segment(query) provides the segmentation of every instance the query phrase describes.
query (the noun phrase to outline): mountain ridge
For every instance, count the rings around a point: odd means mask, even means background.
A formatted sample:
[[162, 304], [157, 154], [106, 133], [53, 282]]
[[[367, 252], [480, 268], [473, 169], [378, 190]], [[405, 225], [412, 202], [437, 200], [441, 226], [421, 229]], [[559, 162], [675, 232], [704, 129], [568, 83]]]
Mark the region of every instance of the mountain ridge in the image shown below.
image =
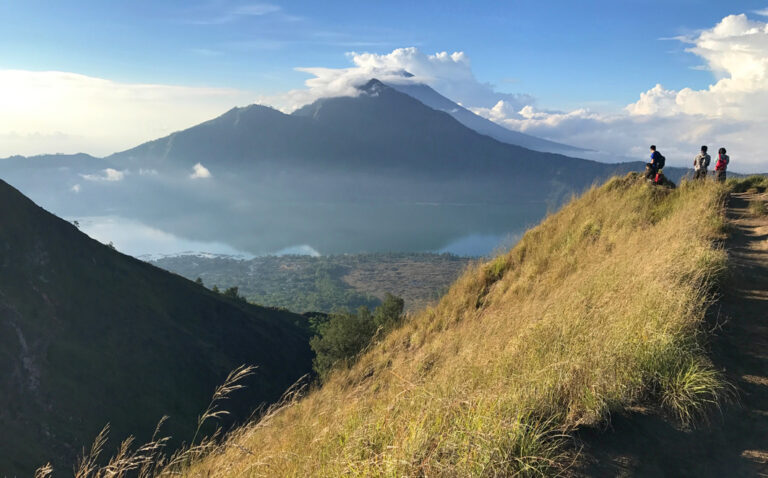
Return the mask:
[[108, 421], [119, 439], [133, 432], [143, 439], [151, 435], [157, 421], [166, 413], [172, 416], [166, 424], [176, 443], [190, 439], [197, 415], [203, 411], [215, 387], [223, 381], [229, 371], [244, 363], [260, 366], [246, 391], [236, 398], [233, 411], [243, 420], [242, 400], [269, 403], [278, 399], [285, 389], [312, 368], [304, 317], [286, 312], [254, 306], [216, 294], [185, 279], [123, 254], [87, 237], [73, 225], [46, 212], [4, 181], [0, 183], [0, 380], [4, 393], [0, 398], [0, 450], [0, 470], [26, 476], [49, 459], [61, 470], [72, 464], [76, 455]]

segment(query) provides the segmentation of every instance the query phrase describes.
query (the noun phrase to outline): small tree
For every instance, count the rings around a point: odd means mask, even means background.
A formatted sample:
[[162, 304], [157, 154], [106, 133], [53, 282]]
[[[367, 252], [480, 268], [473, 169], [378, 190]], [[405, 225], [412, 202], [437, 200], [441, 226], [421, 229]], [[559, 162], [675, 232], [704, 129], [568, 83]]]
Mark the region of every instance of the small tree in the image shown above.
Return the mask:
[[336, 364], [347, 364], [357, 356], [371, 341], [378, 331], [385, 333], [395, 327], [403, 319], [404, 301], [400, 298], [387, 293], [382, 304], [372, 312], [365, 306], [359, 308], [356, 313], [347, 312], [333, 313], [321, 320], [316, 319], [311, 322], [316, 334], [310, 341], [310, 345], [316, 355], [313, 361], [313, 368], [317, 373], [320, 379], [324, 380]]
[[195, 283], [201, 286], [205, 286], [204, 285], [203, 281], [201, 277], [197, 277], [195, 281]]
[[239, 294], [239, 289], [237, 286], [233, 286], [226, 289], [223, 293], [224, 296], [234, 299], [241, 300], [242, 298]]
[[376, 326], [387, 332], [399, 323], [403, 316], [404, 308], [404, 300], [401, 298], [386, 292], [383, 302], [374, 310], [373, 318]]

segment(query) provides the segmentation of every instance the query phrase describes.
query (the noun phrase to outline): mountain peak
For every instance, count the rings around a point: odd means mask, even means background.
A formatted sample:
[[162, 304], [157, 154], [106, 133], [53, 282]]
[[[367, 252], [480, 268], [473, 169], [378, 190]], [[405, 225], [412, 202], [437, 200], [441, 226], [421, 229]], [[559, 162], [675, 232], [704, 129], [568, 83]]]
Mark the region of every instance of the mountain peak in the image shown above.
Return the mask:
[[364, 84], [358, 87], [359, 90], [368, 94], [372, 96], [376, 96], [389, 87], [383, 83], [379, 79], [373, 78]]

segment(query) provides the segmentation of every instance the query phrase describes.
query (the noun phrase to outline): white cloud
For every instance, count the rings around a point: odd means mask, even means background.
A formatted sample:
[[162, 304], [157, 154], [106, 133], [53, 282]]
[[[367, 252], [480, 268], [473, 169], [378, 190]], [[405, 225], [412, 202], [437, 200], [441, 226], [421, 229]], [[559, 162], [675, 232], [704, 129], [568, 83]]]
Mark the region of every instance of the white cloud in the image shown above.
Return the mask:
[[[185, 20], [184, 23], [203, 25], [214, 25], [230, 23], [242, 18], [263, 16], [281, 11], [279, 6], [267, 3], [252, 3], [227, 7], [222, 10], [217, 10], [213, 8], [203, 8], [198, 19]], [[215, 4], [211, 7], [218, 7]]]
[[540, 111], [528, 106], [518, 109], [500, 102], [491, 108], [473, 107], [474, 112], [512, 129], [566, 143], [613, 153], [618, 156], [646, 156], [648, 144], [654, 143], [664, 148], [669, 163], [688, 166], [701, 143], [711, 147], [726, 146], [733, 155], [733, 169], [751, 172], [768, 170], [768, 163], [763, 152], [768, 150], [768, 136], [764, 132], [768, 117], [768, 23], [751, 20], [744, 14], [727, 16], [712, 28], [700, 32], [697, 36], [677, 39], [691, 44], [687, 51], [700, 57], [717, 80], [705, 90], [686, 88], [676, 90], [666, 89], [659, 84], [641, 94], [637, 102], [627, 105], [624, 112], [613, 114], [599, 114], [584, 108], [569, 112], [553, 111]]
[[[509, 103], [521, 106], [533, 102], [533, 97], [526, 95], [505, 94], [495, 91], [493, 85], [479, 82], [472, 71], [468, 56], [463, 52], [439, 52], [429, 56], [414, 47], [396, 49], [387, 54], [359, 53], [347, 53], [354, 66], [340, 69], [316, 67], [301, 67], [296, 70], [308, 73], [314, 76], [305, 82], [308, 89], [294, 90], [280, 95], [260, 98], [260, 102], [271, 105], [288, 112], [323, 97], [354, 96], [360, 92], [355, 88], [373, 78], [392, 83], [426, 83], [444, 95], [460, 103], [467, 105], [490, 107], [501, 99]], [[406, 78], [406, 72], [414, 76]]]
[[188, 176], [192, 179], [199, 179], [210, 178], [211, 174], [209, 170], [200, 163], [196, 163], [193, 168], [193, 173]]
[[670, 116], [674, 114], [676, 109], [676, 101], [677, 93], [673, 90], [665, 90], [661, 84], [657, 84], [654, 88], [640, 94], [640, 99], [635, 103], [629, 105], [625, 108], [630, 114], [637, 115], [653, 115]]
[[75, 184], [70, 188], [70, 192], [71, 191], [75, 193], [79, 193], [81, 191], [81, 187], [80, 184]]
[[50, 71], [0, 70], [0, 156], [87, 152], [96, 155], [106, 155], [208, 120], [237, 105], [249, 104], [254, 96], [250, 93], [234, 89], [189, 87], [167, 85], [122, 83], [73, 73]]
[[81, 174], [80, 176], [84, 179], [90, 181], [117, 182], [123, 180], [126, 174], [124, 171], [116, 170], [112, 168], [105, 168], [101, 174]]
[[321, 255], [318, 251], [309, 245], [304, 244], [285, 248], [278, 251], [273, 254], [279, 256], [288, 255], [302, 255], [316, 257], [320, 257]]
[[159, 174], [157, 170], [153, 169], [146, 169], [140, 168], [139, 171], [139, 175], [144, 176], [156, 176]]
[[766, 9], [756, 10], [753, 12], [761, 16], [768, 16], [768, 8], [764, 8]]

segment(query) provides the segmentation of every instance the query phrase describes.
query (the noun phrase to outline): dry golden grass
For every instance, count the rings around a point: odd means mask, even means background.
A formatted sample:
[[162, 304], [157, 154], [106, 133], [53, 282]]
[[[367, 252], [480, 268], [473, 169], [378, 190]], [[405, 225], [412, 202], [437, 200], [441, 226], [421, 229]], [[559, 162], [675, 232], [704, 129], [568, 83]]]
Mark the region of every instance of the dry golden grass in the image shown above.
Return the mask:
[[[90, 448], [84, 449], [74, 469], [73, 478], [124, 478], [128, 477], [145, 478], [164, 476], [178, 476], [180, 471], [187, 469], [193, 463], [212, 453], [221, 444], [220, 429], [217, 428], [211, 435], [200, 434], [203, 427], [208, 421], [216, 421], [229, 413], [221, 408], [222, 402], [228, 399], [232, 393], [243, 388], [242, 380], [253, 374], [256, 367], [243, 365], [229, 373], [223, 384], [217, 387], [207, 408], [198, 418], [196, 431], [192, 441], [169, 455], [165, 450], [170, 437], [160, 437], [161, 429], [168, 417], [161, 418], [152, 437], [147, 443], [134, 447], [134, 437], [129, 437], [121, 442], [115, 454], [107, 460], [102, 459], [110, 430], [109, 423], [104, 427], [94, 440]], [[50, 478], [55, 471], [49, 463], [35, 470], [35, 478]]]
[[[726, 254], [716, 244], [723, 236], [725, 187], [714, 183], [685, 183], [675, 191], [649, 186], [632, 174], [592, 189], [527, 233], [516, 247], [490, 261], [470, 267], [436, 306], [409, 317], [404, 324], [371, 346], [352, 367], [334, 371], [323, 386], [302, 394], [292, 389], [284, 403], [267, 411], [259, 421], [240, 427], [223, 440], [209, 439], [158, 464], [142, 465], [142, 476], [186, 475], [211, 477], [402, 476], [547, 476], [567, 473], [575, 455], [569, 435], [577, 426], [605, 423], [611, 413], [636, 405], [655, 406], [686, 427], [707, 414], [707, 409], [718, 404], [727, 387], [702, 350], [705, 311], [713, 299], [716, 282], [726, 268]], [[96, 471], [87, 476], [116, 476]]]
[[528, 232], [512, 251], [468, 269], [439, 304], [409, 318], [406, 323], [370, 348], [351, 368], [336, 371], [322, 387], [230, 435], [215, 451], [182, 472], [190, 476], [540, 476], [566, 472], [571, 458], [567, 436], [577, 426], [605, 421], [610, 413], [638, 404], [661, 407], [686, 426], [718, 402], [726, 387], [702, 350], [704, 314], [712, 299], [713, 285], [726, 268], [726, 255], [716, 244], [723, 234], [725, 189], [715, 184], [684, 184], [675, 191], [652, 187], [630, 175], [590, 190]]

